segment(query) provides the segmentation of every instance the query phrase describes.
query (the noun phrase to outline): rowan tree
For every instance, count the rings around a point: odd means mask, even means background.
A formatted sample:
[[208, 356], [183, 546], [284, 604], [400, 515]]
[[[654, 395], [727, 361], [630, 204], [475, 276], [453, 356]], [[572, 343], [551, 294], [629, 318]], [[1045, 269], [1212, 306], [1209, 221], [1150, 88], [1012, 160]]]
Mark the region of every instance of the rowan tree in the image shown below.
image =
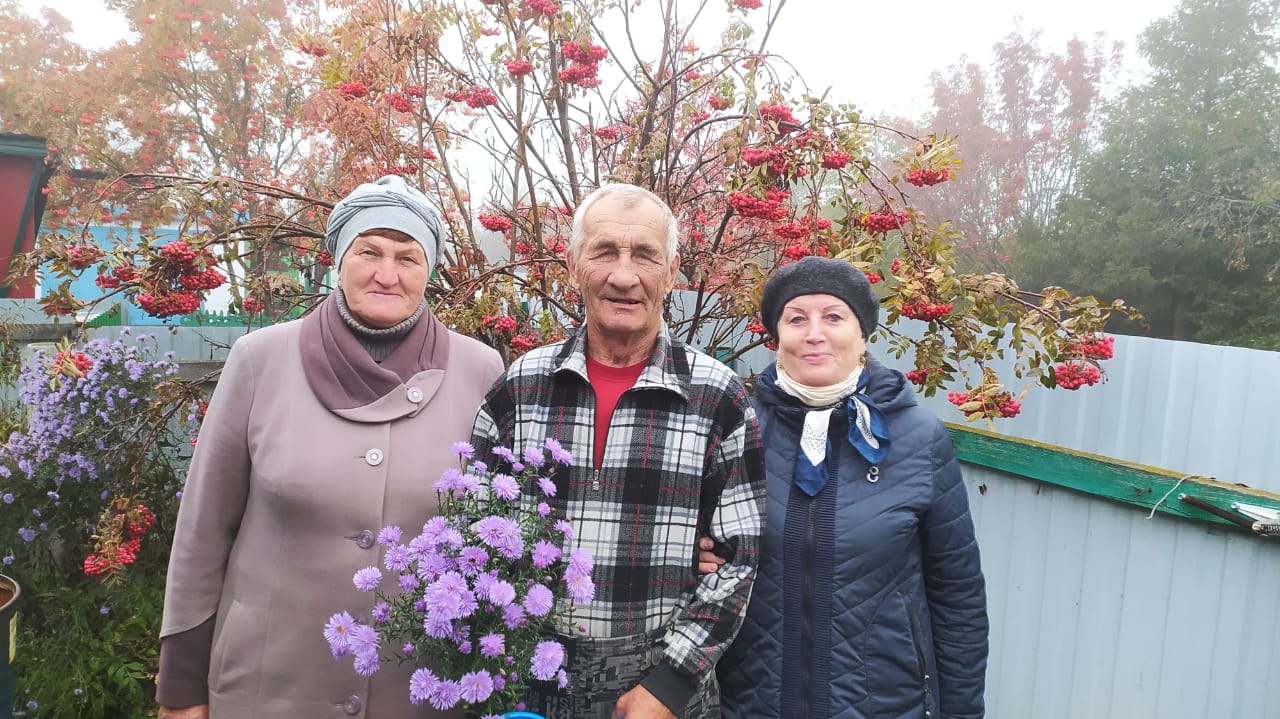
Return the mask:
[[[581, 197], [604, 181], [626, 181], [650, 188], [681, 218], [681, 280], [667, 310], [672, 331], [699, 347], [728, 349], [728, 359], [767, 341], [755, 316], [763, 280], [775, 267], [811, 253], [846, 259], [868, 274], [883, 297], [887, 351], [914, 356], [912, 377], [928, 393], [963, 383], [954, 400], [969, 418], [1011, 416], [1017, 412], [1016, 391], [986, 366], [993, 356], [1012, 350], [1021, 380], [1073, 387], [1096, 382], [1099, 354], [1091, 349], [1115, 305], [1061, 291], [1025, 292], [1003, 274], [962, 272], [955, 262], [956, 230], [917, 210], [915, 202], [959, 171], [955, 147], [949, 135], [914, 135], [865, 120], [856, 109], [793, 89], [804, 85], [766, 43], [781, 6], [766, 9], [756, 0], [735, 0], [725, 5], [534, 0], [469, 2], [351, 0], [316, 15], [285, 7], [277, 34], [291, 18], [298, 31], [246, 47], [296, 47], [302, 73], [295, 78], [279, 66], [260, 64], [245, 84], [310, 88], [300, 105], [258, 103], [245, 125], [284, 134], [292, 107], [305, 133], [296, 170], [263, 162], [221, 163], [232, 151], [171, 169], [143, 166], [101, 185], [126, 188], [171, 211], [184, 229], [184, 246], [167, 252], [144, 246], [129, 261], [153, 273], [119, 280], [113, 290], [136, 300], [159, 282], [179, 283], [230, 258], [300, 246], [314, 252], [330, 204], [358, 183], [389, 172], [408, 177], [437, 201], [454, 238], [428, 291], [435, 311], [445, 321], [498, 347], [508, 358], [564, 335], [583, 318], [565, 269], [570, 217]], [[248, 291], [261, 302], [307, 304], [306, 284], [275, 271]], [[56, 242], [31, 261], [54, 259], [55, 270], [70, 274], [119, 262], [119, 257], [71, 263]], [[911, 148], [895, 161], [878, 166], [870, 152], [887, 135]], [[219, 223], [231, 201], [244, 203], [243, 214]], [[204, 25], [202, 1], [192, 17], [166, 20]], [[190, 62], [190, 47], [172, 49], [174, 63]], [[174, 112], [201, 112], [194, 100]], [[190, 303], [165, 309], [179, 315]]]

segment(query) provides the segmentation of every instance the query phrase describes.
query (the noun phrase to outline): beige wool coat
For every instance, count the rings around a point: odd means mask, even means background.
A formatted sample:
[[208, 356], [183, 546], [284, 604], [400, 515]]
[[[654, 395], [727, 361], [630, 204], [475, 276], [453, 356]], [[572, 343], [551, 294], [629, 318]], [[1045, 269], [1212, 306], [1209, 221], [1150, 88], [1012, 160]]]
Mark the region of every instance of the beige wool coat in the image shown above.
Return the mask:
[[[209, 699], [212, 719], [351, 719], [422, 719], [446, 716], [408, 701], [408, 680], [413, 666], [387, 663], [370, 679], [355, 674], [350, 657], [334, 660], [322, 632], [330, 615], [343, 609], [367, 621], [376, 598], [353, 588], [352, 577], [359, 568], [381, 565], [383, 547], [374, 541], [381, 527], [398, 524], [412, 538], [438, 507], [432, 483], [458, 459], [450, 454], [450, 443], [467, 437], [483, 395], [503, 369], [497, 353], [475, 340], [451, 333], [446, 370], [425, 370], [370, 405], [334, 413], [321, 404], [308, 385], [300, 357], [300, 320], [258, 330], [239, 339], [233, 347], [205, 419], [182, 499], [165, 598], [162, 637], [187, 631], [216, 616], [209, 674]], [[393, 588], [394, 573], [385, 572], [384, 588]]]

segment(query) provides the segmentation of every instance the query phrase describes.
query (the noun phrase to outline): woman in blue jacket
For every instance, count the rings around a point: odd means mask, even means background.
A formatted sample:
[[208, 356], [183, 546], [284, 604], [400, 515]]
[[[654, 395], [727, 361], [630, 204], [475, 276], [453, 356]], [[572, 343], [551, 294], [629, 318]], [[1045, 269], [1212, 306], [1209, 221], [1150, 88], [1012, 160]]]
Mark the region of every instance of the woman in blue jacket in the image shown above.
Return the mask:
[[[866, 354], [866, 338], [877, 327], [879, 304], [865, 275], [844, 261], [809, 256], [778, 271], [766, 284], [761, 306], [762, 320], [778, 344], [776, 363], [757, 377], [755, 405], [766, 455], [768, 491], [766, 534], [754, 589], [743, 629], [718, 666], [724, 719], [802, 719], [982, 718], [988, 635], [984, 582], [966, 492], [948, 433], [936, 417], [916, 404], [913, 389], [900, 372], [886, 367]], [[715, 559], [705, 550], [700, 558], [704, 566]]]

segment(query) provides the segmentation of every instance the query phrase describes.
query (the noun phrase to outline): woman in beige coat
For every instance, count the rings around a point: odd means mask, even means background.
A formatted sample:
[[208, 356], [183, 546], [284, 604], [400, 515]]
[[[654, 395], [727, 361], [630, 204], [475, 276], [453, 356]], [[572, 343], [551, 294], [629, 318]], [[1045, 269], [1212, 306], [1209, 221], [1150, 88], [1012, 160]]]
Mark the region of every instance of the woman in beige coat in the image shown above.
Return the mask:
[[338, 289], [306, 318], [249, 333], [233, 345], [201, 430], [182, 500], [167, 580], [157, 692], [161, 719], [396, 718], [446, 716], [409, 703], [408, 678], [413, 666], [386, 666], [369, 679], [355, 674], [349, 662], [332, 660], [321, 629], [334, 611], [373, 607], [373, 594], [356, 591], [351, 578], [359, 568], [381, 563], [380, 527], [398, 525], [412, 532], [437, 511], [433, 481], [457, 459], [449, 453], [451, 443], [467, 437], [482, 396], [503, 369], [496, 351], [446, 329], [426, 306], [423, 292], [444, 240], [444, 228], [426, 198], [395, 176], [362, 185], [335, 207], [326, 229], [326, 244], [338, 263]]

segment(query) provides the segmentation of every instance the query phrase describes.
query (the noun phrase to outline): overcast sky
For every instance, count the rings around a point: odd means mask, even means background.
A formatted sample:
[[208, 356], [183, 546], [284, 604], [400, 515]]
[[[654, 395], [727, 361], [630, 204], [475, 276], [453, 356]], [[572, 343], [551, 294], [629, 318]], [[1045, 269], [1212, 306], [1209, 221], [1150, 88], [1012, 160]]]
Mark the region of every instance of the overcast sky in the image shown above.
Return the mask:
[[[1170, 14], [1177, 0], [1074, 0], [1047, 2], [1020, 0], [875, 0], [788, 0], [770, 43], [772, 50], [794, 64], [812, 89], [833, 88], [832, 100], [856, 103], [865, 113], [878, 114], [889, 112], [916, 115], [929, 107], [929, 75], [967, 56], [985, 66], [990, 63], [992, 45], [1015, 28], [1015, 18], [1020, 17], [1023, 31], [1041, 30], [1042, 47], [1059, 51], [1073, 34], [1090, 41], [1098, 31], [1125, 43], [1128, 67], [1140, 73], [1133, 40], [1152, 20]], [[77, 40], [90, 45], [106, 45], [125, 34], [124, 20], [105, 8], [100, 0], [22, 0], [21, 5], [33, 13], [41, 6], [52, 7], [73, 20]]]

